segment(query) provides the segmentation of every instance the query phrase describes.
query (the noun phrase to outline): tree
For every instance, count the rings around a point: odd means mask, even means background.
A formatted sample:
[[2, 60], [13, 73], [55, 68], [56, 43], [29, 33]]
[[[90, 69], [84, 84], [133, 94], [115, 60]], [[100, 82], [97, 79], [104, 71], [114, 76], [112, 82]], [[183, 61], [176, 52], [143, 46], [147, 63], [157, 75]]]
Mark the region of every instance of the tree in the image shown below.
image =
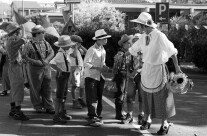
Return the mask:
[[125, 30], [125, 13], [121, 13], [121, 12], [117, 10], [108, 3], [104, 2], [101, 2], [97, 0], [84, 0], [86, 1], [82, 1], [78, 6], [78, 8], [74, 10], [75, 21], [75, 25], [79, 28], [81, 29], [82, 28], [89, 27], [93, 30], [99, 29], [101, 28], [105, 28], [116, 31], [121, 31]]

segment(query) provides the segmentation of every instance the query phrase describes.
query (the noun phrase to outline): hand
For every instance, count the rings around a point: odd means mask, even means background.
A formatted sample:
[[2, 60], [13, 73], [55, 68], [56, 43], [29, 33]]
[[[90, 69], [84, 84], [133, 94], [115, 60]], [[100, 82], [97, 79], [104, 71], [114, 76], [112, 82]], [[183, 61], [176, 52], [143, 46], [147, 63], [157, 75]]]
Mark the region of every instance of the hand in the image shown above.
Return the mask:
[[28, 55], [24, 54], [22, 55], [22, 59], [27, 59], [28, 57]]
[[44, 60], [43, 61], [43, 65], [48, 65], [49, 63], [50, 62], [46, 59]]
[[128, 77], [134, 79], [134, 78], [136, 74], [136, 72], [131, 72], [133, 73], [128, 74]]
[[114, 61], [121, 61], [123, 58], [123, 54], [124, 56], [123, 52], [118, 52], [114, 57]]
[[177, 65], [175, 68], [176, 72], [176, 74], [181, 73], [183, 73], [181, 69], [180, 70], [180, 66]]
[[101, 70], [101, 72], [107, 72], [109, 69], [109, 67], [104, 65]]

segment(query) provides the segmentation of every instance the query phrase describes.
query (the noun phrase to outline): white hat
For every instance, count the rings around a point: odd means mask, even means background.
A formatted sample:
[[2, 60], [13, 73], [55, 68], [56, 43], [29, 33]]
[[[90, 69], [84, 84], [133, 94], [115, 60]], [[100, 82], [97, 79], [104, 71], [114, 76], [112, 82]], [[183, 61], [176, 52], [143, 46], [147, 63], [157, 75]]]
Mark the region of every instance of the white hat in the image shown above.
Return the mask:
[[149, 13], [145, 12], [142, 12], [138, 17], [137, 19], [131, 20], [129, 21], [132, 22], [133, 22], [145, 25], [151, 27], [156, 28], [157, 26], [152, 19], [152, 17]]
[[110, 38], [111, 36], [112, 35], [107, 35], [107, 33], [103, 30], [105, 29], [100, 29], [96, 31], [95, 34], [95, 36], [91, 39], [95, 40], [102, 39]]
[[71, 41], [71, 40], [70, 36], [66, 35], [63, 35], [59, 37], [57, 42], [54, 43], [55, 46], [60, 47], [66, 47], [75, 45], [76, 43]]

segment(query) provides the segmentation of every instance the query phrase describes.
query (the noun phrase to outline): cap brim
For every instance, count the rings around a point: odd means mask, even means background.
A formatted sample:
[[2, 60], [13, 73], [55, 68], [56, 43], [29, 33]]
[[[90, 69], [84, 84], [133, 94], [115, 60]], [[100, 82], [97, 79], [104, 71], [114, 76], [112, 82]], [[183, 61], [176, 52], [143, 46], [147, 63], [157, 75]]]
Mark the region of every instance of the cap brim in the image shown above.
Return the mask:
[[44, 30], [40, 30], [36, 31], [30, 32], [34, 34], [35, 33], [47, 32]]
[[151, 24], [153, 25], [148, 25], [141, 22], [136, 19], [132, 19], [134, 20], [130, 20], [130, 22], [134, 22], [140, 24], [144, 24], [142, 25], [148, 26], [154, 28], [158, 27], [157, 26], [157, 24], [153, 23]]
[[60, 45], [58, 41], [54, 43], [55, 46], [60, 47], [66, 47], [73, 46], [77, 43], [76, 42], [72, 42], [69, 44], [64, 45]]
[[99, 38], [94, 37], [92, 38], [93, 40], [106, 39], [111, 37], [111, 35], [109, 35]]

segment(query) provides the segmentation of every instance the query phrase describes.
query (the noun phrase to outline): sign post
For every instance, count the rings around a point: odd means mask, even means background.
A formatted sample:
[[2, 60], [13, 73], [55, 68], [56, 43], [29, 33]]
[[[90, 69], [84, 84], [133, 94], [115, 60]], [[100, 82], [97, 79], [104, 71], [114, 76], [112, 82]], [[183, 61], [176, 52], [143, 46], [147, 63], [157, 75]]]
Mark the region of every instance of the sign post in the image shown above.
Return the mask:
[[156, 3], [156, 7], [155, 18], [156, 23], [169, 23], [169, 3]]
[[69, 4], [71, 13], [72, 13], [72, 20], [74, 23], [74, 4], [78, 4], [82, 1], [80, 0], [64, 0], [64, 2], [66, 5]]
[[[166, 24], [168, 25], [167, 27], [169, 30], [169, 3], [167, 2], [163, 3], [165, 2], [161, 3], [156, 3], [155, 17], [155, 21], [156, 23], [160, 23], [160, 26], [163, 27], [166, 25], [163, 26], [162, 24]], [[164, 31], [166, 31], [165, 29]]]

